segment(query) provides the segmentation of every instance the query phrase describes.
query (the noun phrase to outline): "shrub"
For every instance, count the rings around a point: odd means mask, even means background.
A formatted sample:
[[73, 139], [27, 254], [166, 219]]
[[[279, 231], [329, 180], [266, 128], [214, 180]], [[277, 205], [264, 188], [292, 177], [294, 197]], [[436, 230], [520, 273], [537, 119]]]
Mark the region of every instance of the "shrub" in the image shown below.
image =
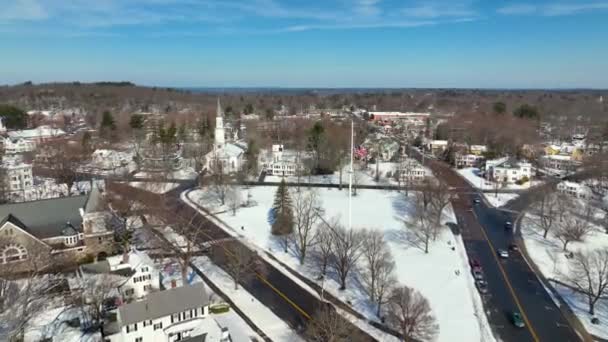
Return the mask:
[[219, 303], [221, 304], [217, 304], [210, 306], [209, 310], [211, 313], [218, 314], [228, 312], [230, 309], [230, 305], [226, 303]]

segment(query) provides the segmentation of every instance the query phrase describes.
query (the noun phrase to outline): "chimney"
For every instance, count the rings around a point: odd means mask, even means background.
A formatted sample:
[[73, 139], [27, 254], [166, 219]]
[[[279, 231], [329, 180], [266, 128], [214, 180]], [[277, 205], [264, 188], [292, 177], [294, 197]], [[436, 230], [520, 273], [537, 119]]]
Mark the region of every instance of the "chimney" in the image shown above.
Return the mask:
[[174, 279], [172, 280], [171, 281], [171, 288], [176, 288], [177, 286], [176, 280]]

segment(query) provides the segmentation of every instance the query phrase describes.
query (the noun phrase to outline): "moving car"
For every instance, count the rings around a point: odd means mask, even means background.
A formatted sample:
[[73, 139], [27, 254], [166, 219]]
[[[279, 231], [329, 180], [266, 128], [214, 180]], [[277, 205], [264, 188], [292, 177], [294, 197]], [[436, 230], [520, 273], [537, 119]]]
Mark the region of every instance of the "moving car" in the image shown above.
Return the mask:
[[482, 273], [481, 269], [474, 269], [472, 272], [473, 276], [475, 280], [483, 280], [484, 276], [483, 271]]
[[512, 222], [510, 221], [506, 221], [505, 224], [505, 229], [511, 229], [512, 227]]
[[477, 287], [479, 292], [482, 294], [487, 294], [488, 292], [487, 282], [484, 280], [477, 280], [475, 283]]
[[507, 250], [503, 249], [500, 249], [496, 252], [498, 252], [499, 257], [506, 259], [509, 257], [509, 254]]
[[518, 312], [512, 312], [511, 316], [511, 320], [512, 322], [516, 327], [521, 328], [525, 327], [525, 324], [521, 316]]
[[479, 198], [476, 198], [473, 200], [474, 204], [478, 204], [482, 202], [481, 201]]
[[514, 251], [515, 252], [519, 251], [519, 249], [517, 245], [513, 243], [511, 243], [508, 248], [510, 251]]

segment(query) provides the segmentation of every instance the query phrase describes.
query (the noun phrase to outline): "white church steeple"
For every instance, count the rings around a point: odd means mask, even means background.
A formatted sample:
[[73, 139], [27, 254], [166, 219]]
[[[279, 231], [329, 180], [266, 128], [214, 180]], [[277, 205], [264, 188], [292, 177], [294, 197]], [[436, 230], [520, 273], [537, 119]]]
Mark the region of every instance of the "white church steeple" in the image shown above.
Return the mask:
[[216, 148], [221, 148], [224, 146], [225, 142], [225, 135], [223, 121], [223, 113], [222, 111], [219, 97], [218, 96], [217, 103], [217, 112], [216, 119], [215, 134], [214, 139]]

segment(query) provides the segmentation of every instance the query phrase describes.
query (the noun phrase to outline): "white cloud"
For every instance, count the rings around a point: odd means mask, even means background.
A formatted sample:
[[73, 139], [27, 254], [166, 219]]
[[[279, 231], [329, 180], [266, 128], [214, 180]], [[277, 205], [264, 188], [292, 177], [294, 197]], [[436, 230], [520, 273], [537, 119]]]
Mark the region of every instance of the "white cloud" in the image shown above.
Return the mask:
[[3, 4], [0, 13], [0, 22], [4, 21], [31, 20], [40, 20], [48, 18], [48, 14], [42, 6], [35, 0], [10, 0], [7, 4]]
[[555, 3], [540, 5], [528, 4], [524, 3], [505, 6], [497, 9], [497, 13], [505, 15], [531, 15], [554, 16], [562, 16], [573, 15], [588, 12], [604, 10], [608, 10], [608, 2], [589, 2], [587, 3], [561, 2], [559, 3]]
[[536, 13], [538, 9], [537, 6], [528, 4], [512, 4], [514, 5], [510, 5], [499, 8], [497, 11], [499, 14], [510, 15], [523, 15]]

